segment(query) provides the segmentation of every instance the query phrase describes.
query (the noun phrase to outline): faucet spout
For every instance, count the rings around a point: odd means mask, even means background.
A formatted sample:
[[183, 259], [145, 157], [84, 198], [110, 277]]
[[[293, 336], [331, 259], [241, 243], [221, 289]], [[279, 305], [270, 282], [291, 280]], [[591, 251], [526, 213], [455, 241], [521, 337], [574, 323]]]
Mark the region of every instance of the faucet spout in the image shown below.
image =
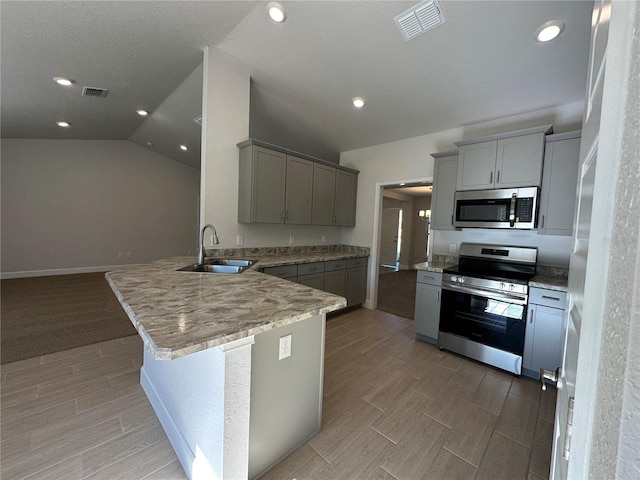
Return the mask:
[[219, 242], [216, 230], [211, 224], [205, 224], [202, 228], [200, 232], [199, 244], [198, 261], [198, 265], [204, 264], [204, 260], [206, 256], [204, 242], [204, 234], [206, 229], [209, 228], [213, 231], [213, 243], [217, 245]]

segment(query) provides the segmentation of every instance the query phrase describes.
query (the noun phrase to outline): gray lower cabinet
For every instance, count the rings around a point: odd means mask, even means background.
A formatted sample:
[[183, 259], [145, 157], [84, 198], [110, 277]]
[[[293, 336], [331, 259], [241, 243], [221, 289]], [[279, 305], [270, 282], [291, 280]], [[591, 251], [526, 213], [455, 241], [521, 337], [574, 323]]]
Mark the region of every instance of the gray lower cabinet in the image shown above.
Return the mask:
[[555, 370], [561, 365], [565, 325], [566, 293], [557, 291], [537, 288], [530, 288], [524, 351], [522, 373], [535, 379], [539, 377], [540, 369]]
[[414, 326], [417, 338], [437, 345], [441, 300], [441, 295], [442, 273], [418, 270], [417, 275], [415, 308], [414, 315]]
[[358, 257], [349, 259], [269, 267], [262, 269], [263, 273], [292, 281], [314, 288], [345, 297], [347, 301], [347, 307], [362, 304], [366, 299], [366, 286], [368, 257]]

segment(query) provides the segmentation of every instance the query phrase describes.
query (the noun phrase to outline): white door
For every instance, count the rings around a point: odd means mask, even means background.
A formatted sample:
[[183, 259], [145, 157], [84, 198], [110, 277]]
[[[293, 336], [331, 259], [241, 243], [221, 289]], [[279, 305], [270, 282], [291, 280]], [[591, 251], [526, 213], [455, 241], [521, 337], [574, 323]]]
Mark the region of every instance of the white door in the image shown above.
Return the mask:
[[381, 235], [380, 258], [380, 264], [383, 265], [397, 266], [398, 231], [399, 225], [399, 216], [401, 208], [389, 208], [383, 210], [382, 214]]

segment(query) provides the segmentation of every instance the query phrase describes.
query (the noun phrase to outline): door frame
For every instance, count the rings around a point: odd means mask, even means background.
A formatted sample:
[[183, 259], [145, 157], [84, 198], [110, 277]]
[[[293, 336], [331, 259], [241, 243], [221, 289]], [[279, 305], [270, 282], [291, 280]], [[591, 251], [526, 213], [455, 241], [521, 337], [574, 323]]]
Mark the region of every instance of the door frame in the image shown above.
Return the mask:
[[[433, 175], [429, 176], [400, 179], [394, 181], [376, 182], [374, 197], [374, 208], [373, 237], [372, 246], [370, 252], [370, 265], [375, 266], [376, 270], [379, 263], [379, 251], [381, 240], [381, 231], [383, 198], [383, 191], [384, 187], [397, 186], [403, 183], [407, 186], [411, 186], [411, 184], [418, 184], [433, 185]], [[369, 275], [368, 286], [370, 297], [367, 304], [365, 302], [365, 307], [372, 309], [377, 308], [378, 292], [378, 276], [377, 270]]]
[[640, 6], [635, 2], [613, 2], [609, 30], [599, 140], [589, 241], [589, 254], [586, 268], [583, 310], [575, 386], [575, 400], [568, 472], [568, 478], [629, 478], [637, 467], [637, 421], [632, 414], [638, 407], [638, 371], [634, 362], [640, 345], [640, 315], [638, 311], [640, 279], [640, 222], [629, 208], [616, 208], [617, 203], [623, 206], [640, 184], [632, 173], [637, 167], [637, 159], [632, 136], [639, 128], [637, 117], [638, 102], [634, 100], [640, 81], [630, 73], [640, 68], [638, 37], [633, 39], [634, 24], [640, 16]]

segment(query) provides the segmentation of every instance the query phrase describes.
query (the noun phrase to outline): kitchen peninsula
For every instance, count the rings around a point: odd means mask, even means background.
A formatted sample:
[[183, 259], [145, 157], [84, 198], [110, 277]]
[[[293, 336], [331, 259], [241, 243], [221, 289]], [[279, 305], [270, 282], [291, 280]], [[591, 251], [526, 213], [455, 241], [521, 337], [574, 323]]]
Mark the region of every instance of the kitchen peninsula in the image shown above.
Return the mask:
[[[176, 257], [107, 273], [107, 280], [144, 342], [144, 361], [141, 371], [141, 384], [156, 412], [189, 478], [253, 478], [269, 468], [286, 454], [320, 430], [321, 422], [325, 319], [327, 313], [347, 306], [345, 298], [262, 273], [256, 269], [280, 264], [302, 255], [266, 255], [253, 257], [259, 262], [243, 273], [232, 275], [175, 271], [193, 262], [193, 257]], [[346, 250], [327, 253], [312, 253], [306, 258], [351, 258], [363, 255]], [[284, 338], [289, 355], [280, 360]]]

